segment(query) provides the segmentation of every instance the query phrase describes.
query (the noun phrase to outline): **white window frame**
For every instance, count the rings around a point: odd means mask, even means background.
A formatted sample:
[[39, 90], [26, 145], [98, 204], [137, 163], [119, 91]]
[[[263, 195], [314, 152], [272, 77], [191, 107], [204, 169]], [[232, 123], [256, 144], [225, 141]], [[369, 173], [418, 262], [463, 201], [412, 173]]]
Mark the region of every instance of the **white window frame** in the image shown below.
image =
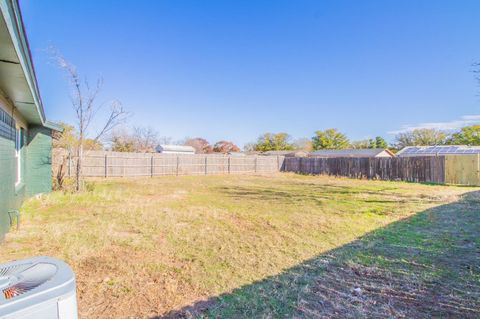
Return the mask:
[[21, 127], [16, 127], [16, 129], [15, 134], [16, 132], [15, 141], [15, 150], [16, 170], [16, 179], [15, 186], [17, 186], [22, 182], [21, 151], [21, 137], [22, 139], [21, 132]]

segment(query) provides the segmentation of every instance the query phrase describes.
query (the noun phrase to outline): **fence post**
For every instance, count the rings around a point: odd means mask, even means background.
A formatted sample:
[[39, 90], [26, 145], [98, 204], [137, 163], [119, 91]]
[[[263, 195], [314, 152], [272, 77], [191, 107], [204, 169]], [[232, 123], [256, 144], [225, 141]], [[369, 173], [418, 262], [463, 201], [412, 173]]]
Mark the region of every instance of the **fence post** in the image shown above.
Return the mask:
[[154, 155], [152, 155], [151, 158], [151, 177], [155, 176], [154, 175]]
[[104, 167], [104, 177], [107, 178], [108, 176], [108, 169], [107, 164], [108, 166], [107, 162], [108, 164], [108, 156], [109, 155], [105, 154]]
[[71, 149], [69, 149], [68, 160], [68, 177], [71, 177], [71, 165], [72, 167], [71, 163], [72, 165], [71, 154]]
[[179, 174], [179, 155], [177, 155], [176, 158], [176, 176], [180, 175]]
[[207, 164], [208, 166], [207, 162], [208, 163], [207, 159], [208, 159], [207, 155], [205, 155], [205, 175], [207, 175]]
[[256, 174], [257, 170], [257, 164], [258, 156], [255, 156], [254, 167], [254, 171]]
[[448, 183], [447, 178], [447, 157], [449, 156], [445, 155], [442, 157], [444, 158], [443, 163], [443, 184], [447, 184]]
[[231, 157], [229, 156], [227, 157], [228, 169], [228, 174], [232, 173], [231, 172], [231, 167], [230, 169], [231, 165]]
[[279, 173], [280, 169], [280, 158], [277, 154], [277, 170]]
[[477, 179], [475, 185], [476, 186], [480, 185], [480, 153], [478, 153], [477, 156]]

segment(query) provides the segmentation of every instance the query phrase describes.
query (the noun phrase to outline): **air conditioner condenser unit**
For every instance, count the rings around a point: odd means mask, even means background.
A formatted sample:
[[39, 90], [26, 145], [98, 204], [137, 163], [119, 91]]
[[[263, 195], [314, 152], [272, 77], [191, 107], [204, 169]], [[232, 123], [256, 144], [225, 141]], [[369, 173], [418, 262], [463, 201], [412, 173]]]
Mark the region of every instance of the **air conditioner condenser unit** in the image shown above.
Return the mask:
[[36, 257], [32, 258], [0, 264], [0, 319], [78, 319], [77, 310], [75, 276], [70, 267], [64, 262], [54, 258], [48, 257]]

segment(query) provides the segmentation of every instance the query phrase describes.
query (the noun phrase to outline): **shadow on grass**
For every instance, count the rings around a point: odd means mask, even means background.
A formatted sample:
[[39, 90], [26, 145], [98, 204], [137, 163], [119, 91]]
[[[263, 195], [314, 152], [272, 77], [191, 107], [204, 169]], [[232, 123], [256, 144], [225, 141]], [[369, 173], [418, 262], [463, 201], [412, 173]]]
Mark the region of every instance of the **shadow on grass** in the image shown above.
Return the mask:
[[[372, 190], [363, 187], [353, 188], [350, 186], [328, 185], [320, 185], [312, 184], [305, 188], [305, 184], [300, 184], [302, 188], [292, 188], [286, 189], [267, 187], [243, 187], [239, 186], [231, 187], [220, 187], [215, 190], [235, 200], [240, 201], [250, 200], [257, 201], [271, 201], [289, 203], [309, 202], [319, 206], [325, 205], [325, 200], [333, 200], [347, 202], [352, 200], [352, 195], [358, 195], [363, 197], [354, 197], [355, 203], [388, 204], [403, 202], [410, 202], [417, 199], [413, 194], [389, 193], [389, 191], [396, 190], [396, 188], [380, 188], [377, 190]], [[436, 198], [427, 198], [429, 196], [420, 198], [423, 203], [428, 202], [434, 203], [439, 200]], [[383, 198], [388, 195], [392, 195], [392, 198]], [[379, 194], [383, 197], [378, 199]]]
[[304, 318], [430, 318], [480, 318], [480, 192], [470, 192], [457, 202], [432, 208], [372, 232], [351, 243], [315, 257], [283, 272], [204, 301], [198, 301], [191, 305], [156, 318], [283, 318], [287, 317]]

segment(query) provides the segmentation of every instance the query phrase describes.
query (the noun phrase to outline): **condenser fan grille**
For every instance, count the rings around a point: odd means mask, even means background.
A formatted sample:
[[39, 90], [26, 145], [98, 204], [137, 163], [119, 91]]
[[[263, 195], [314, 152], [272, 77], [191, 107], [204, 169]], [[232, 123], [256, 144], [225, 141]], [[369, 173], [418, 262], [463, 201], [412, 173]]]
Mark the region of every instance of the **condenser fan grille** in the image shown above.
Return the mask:
[[16, 273], [20, 272], [25, 269], [31, 266], [33, 264], [22, 264], [20, 265], [15, 265], [7, 267], [0, 268], [0, 277], [9, 276]]
[[9, 275], [12, 283], [9, 287], [3, 289], [3, 292], [5, 299], [10, 299], [19, 296], [28, 292], [38, 287], [49, 280], [54, 276], [57, 271], [57, 267], [55, 265], [47, 263], [39, 263], [24, 270], [18, 271], [18, 269], [14, 272], [10, 271]]
[[41, 285], [43, 283], [41, 282], [27, 282], [23, 283], [20, 283], [10, 287], [3, 290], [4, 295], [6, 299], [10, 299], [17, 296], [21, 295]]
[[21, 260], [12, 261], [4, 264], [0, 264], [0, 318], [16, 319], [20, 318], [27, 319], [55, 318], [56, 319], [78, 319], [77, 309], [75, 275], [69, 266], [64, 262], [55, 258], [44, 256], [39, 256]]

